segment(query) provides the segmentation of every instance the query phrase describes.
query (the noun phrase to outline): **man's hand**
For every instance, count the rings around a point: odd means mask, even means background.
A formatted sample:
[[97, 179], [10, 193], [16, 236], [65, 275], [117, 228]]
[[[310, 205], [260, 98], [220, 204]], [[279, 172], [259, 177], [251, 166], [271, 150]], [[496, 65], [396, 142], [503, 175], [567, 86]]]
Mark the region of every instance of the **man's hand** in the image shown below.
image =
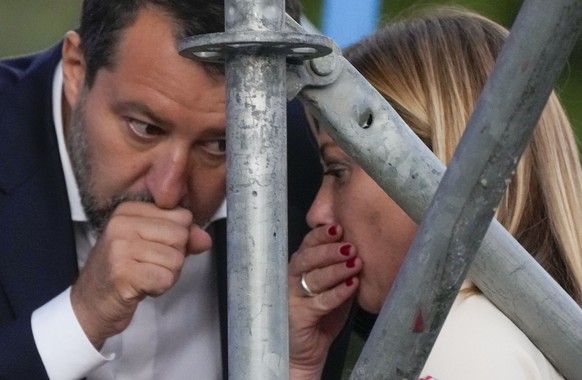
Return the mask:
[[192, 223], [192, 213], [185, 209], [162, 210], [150, 203], [134, 202], [127, 202], [120, 205], [114, 212], [103, 233], [92, 250], [87, 261], [71, 291], [71, 300], [74, 312], [88, 338], [96, 348], [100, 348], [106, 339], [123, 331], [129, 324], [140, 301], [147, 296], [160, 296], [175, 284], [178, 279], [188, 253], [199, 253], [211, 248], [211, 238], [206, 232]]

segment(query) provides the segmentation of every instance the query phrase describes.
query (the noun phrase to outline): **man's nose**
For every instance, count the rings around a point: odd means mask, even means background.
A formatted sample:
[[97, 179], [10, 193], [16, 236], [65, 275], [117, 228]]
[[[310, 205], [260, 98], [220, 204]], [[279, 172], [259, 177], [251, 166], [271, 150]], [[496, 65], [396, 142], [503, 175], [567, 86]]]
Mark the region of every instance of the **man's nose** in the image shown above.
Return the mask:
[[164, 209], [172, 209], [180, 205], [187, 193], [188, 186], [187, 184], [189, 171], [188, 164], [188, 153], [176, 151], [159, 157], [155, 160], [147, 174], [146, 185], [149, 191], [152, 195], [157, 206]]

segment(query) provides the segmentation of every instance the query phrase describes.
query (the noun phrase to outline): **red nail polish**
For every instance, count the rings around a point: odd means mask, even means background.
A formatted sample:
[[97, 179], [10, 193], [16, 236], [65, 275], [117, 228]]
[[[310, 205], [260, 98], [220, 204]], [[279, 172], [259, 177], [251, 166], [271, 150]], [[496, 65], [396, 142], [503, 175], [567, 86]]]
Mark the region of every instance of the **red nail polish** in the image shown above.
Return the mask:
[[347, 261], [346, 262], [346, 267], [349, 268], [354, 268], [355, 266], [355, 258], [356, 257], [352, 258]]
[[354, 281], [353, 282], [353, 278], [350, 278], [346, 280], [345, 283], [348, 287], [353, 285]]
[[337, 228], [334, 224], [334, 226], [329, 227], [328, 231], [329, 235], [334, 236], [337, 234]]
[[340, 253], [345, 256], [349, 256], [350, 252], [350, 247], [352, 247], [348, 244], [341, 246], [340, 249]]

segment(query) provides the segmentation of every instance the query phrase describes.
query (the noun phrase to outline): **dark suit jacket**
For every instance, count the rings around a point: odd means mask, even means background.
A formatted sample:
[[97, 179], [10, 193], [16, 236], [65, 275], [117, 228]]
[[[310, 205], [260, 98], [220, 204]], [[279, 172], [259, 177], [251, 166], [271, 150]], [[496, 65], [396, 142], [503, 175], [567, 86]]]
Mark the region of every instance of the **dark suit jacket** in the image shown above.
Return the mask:
[[[0, 62], [0, 379], [45, 379], [47, 376], [36, 348], [30, 326], [31, 313], [71, 285], [78, 274], [74, 235], [69, 206], [54, 128], [52, 110], [52, 85], [54, 70], [61, 57], [59, 45], [39, 54]], [[290, 253], [295, 250], [307, 229], [304, 220], [306, 211], [318, 187], [321, 176], [317, 154], [308, 132], [302, 112], [296, 103], [292, 103], [289, 110], [289, 183]], [[224, 249], [225, 229], [219, 226], [215, 231], [215, 248]], [[221, 297], [225, 301], [225, 282], [224, 267], [222, 264]], [[339, 372], [329, 372], [329, 378], [339, 378]], [[217, 258], [226, 257], [223, 252], [217, 252]], [[330, 368], [341, 369], [336, 361]], [[223, 347], [227, 347], [223, 328]], [[344, 353], [340, 349], [339, 363]]]

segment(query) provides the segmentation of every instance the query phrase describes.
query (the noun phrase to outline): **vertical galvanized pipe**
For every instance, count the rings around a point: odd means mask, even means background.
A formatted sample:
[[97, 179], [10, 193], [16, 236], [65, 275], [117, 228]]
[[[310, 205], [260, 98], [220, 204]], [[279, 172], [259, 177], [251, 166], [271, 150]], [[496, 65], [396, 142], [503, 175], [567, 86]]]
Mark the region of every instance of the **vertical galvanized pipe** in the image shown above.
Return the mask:
[[[226, 58], [227, 108], [227, 147], [228, 267], [228, 283], [229, 371], [231, 379], [284, 379], [288, 376], [287, 242], [286, 137], [286, 64], [284, 55], [262, 51], [233, 50]], [[226, 0], [225, 5], [225, 32], [250, 31], [281, 31], [284, 21], [284, 0]]]

